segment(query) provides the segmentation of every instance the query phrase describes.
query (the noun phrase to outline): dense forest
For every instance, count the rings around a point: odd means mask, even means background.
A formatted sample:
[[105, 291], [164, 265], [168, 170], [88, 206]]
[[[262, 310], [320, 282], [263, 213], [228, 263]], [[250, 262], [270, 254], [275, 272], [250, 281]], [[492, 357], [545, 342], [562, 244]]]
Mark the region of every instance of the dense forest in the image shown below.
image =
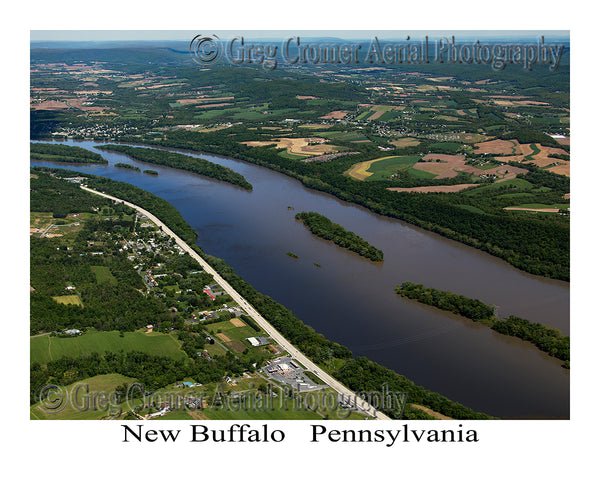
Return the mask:
[[404, 281], [401, 285], [396, 287], [396, 292], [401, 296], [416, 300], [422, 303], [455, 313], [490, 326], [494, 330], [502, 334], [517, 337], [534, 344], [541, 350], [564, 361], [566, 369], [570, 367], [570, 337], [564, 335], [557, 329], [514, 316], [510, 316], [506, 319], [499, 319], [494, 316], [494, 307], [483, 303], [479, 300], [431, 288], [427, 288], [422, 285]]
[[188, 171], [233, 184], [241, 187], [247, 190], [252, 190], [252, 185], [241, 175], [228, 168], [208, 161], [201, 158], [197, 158], [182, 154], [152, 149], [133, 147], [122, 145], [103, 145], [95, 148], [123, 153], [134, 159], [154, 164], [163, 165]]
[[109, 163], [99, 154], [80, 147], [56, 144], [40, 143], [36, 143], [30, 142], [30, 159], [35, 160], [57, 162], [106, 164]]
[[364, 257], [377, 262], [383, 261], [383, 252], [370, 244], [365, 240], [354, 233], [344, 229], [341, 225], [334, 223], [326, 217], [315, 212], [302, 212], [295, 215], [295, 218], [303, 222], [309, 229], [314, 234], [324, 239], [332, 241], [337, 245], [357, 253]]

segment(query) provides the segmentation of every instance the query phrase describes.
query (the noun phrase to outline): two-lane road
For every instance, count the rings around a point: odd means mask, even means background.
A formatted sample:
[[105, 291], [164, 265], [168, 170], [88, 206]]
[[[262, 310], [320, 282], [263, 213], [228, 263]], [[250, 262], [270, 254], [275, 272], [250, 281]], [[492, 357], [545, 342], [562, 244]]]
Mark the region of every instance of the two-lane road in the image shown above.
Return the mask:
[[363, 412], [381, 420], [389, 420], [389, 418], [362, 399], [356, 397], [356, 394], [323, 370], [309, 359], [286, 339], [223, 278], [195, 251], [161, 221], [151, 213], [144, 209], [131, 203], [104, 193], [82, 186], [81, 188], [91, 193], [96, 194], [127, 205], [146, 216], [162, 229], [165, 233], [172, 237], [180, 247], [199, 263], [205, 271], [213, 276], [215, 281], [229, 294], [266, 333], [293, 357], [314, 373], [339, 394], [349, 403], [355, 404]]

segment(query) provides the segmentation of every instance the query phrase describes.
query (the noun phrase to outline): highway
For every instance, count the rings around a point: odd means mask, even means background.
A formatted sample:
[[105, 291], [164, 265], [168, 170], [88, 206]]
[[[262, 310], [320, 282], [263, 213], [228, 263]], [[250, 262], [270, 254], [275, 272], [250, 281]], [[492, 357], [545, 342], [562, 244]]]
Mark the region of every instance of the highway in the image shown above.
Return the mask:
[[82, 186], [83, 190], [96, 194], [127, 205], [148, 217], [167, 234], [174, 239], [179, 246], [201, 265], [206, 272], [212, 275], [215, 281], [233, 298], [260, 327], [292, 357], [296, 359], [342, 396], [349, 403], [354, 404], [354, 398], [359, 410], [380, 420], [389, 420], [390, 418], [366, 402], [356, 397], [355, 393], [320, 368], [287, 340], [223, 278], [196, 252], [161, 221], [151, 213], [144, 209], [131, 203], [104, 193]]

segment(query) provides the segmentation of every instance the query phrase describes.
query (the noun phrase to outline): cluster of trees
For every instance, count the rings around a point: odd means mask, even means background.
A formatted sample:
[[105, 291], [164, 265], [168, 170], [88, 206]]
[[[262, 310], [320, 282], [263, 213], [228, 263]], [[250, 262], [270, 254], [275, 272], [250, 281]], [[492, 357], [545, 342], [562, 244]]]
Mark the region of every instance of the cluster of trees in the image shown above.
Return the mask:
[[247, 190], [252, 190], [252, 185], [241, 175], [226, 167], [201, 159], [178, 153], [164, 151], [123, 145], [103, 145], [95, 148], [123, 153], [134, 159], [146, 162], [170, 167], [188, 171], [233, 184], [241, 187]]
[[53, 212], [55, 218], [61, 218], [70, 213], [87, 212], [92, 212], [95, 207], [97, 209], [110, 204], [110, 200], [96, 196], [92, 196], [81, 190], [78, 184], [70, 183], [48, 175], [35, 175], [36, 172], [47, 171], [39, 167], [31, 170], [34, 175], [30, 179], [30, 210], [33, 212]]
[[474, 320], [490, 319], [494, 314], [494, 306], [485, 304], [479, 300], [473, 299], [446, 291], [442, 291], [432, 288], [427, 288], [420, 284], [415, 284], [407, 281], [396, 287], [396, 292], [404, 297], [417, 300], [422, 303], [455, 313]]
[[133, 170], [138, 172], [142, 170], [140, 168], [130, 164], [119, 162], [120, 163], [115, 163], [115, 167]]
[[108, 162], [99, 154], [80, 147], [57, 144], [37, 143], [30, 143], [30, 158], [33, 160], [39, 160], [57, 162], [80, 163], [108, 164]]
[[324, 239], [329, 240], [342, 247], [355, 252], [364, 257], [377, 262], [383, 261], [383, 252], [370, 244], [365, 240], [354, 233], [343, 228], [341, 225], [334, 223], [326, 217], [315, 212], [303, 212], [296, 214], [295, 218], [303, 222], [309, 229], [314, 234]]
[[483, 303], [479, 300], [431, 288], [427, 288], [422, 285], [404, 281], [401, 286], [396, 287], [396, 292], [402, 296], [448, 311], [452, 312], [489, 325], [492, 329], [502, 334], [517, 337], [534, 344], [541, 350], [555, 357], [565, 361], [564, 367], [569, 368], [570, 352], [570, 337], [564, 335], [557, 329], [514, 316], [510, 316], [505, 320], [494, 317], [494, 307]]
[[500, 136], [500, 138], [508, 140], [517, 140], [520, 144], [524, 144], [539, 143], [545, 146], [559, 146], [558, 142], [547, 134], [531, 129], [523, 129], [515, 131], [508, 132]]
[[492, 328], [500, 333], [507, 335], [514, 336], [530, 342], [537, 346], [541, 350], [550, 354], [550, 355], [565, 361], [565, 366], [568, 367], [570, 359], [570, 337], [564, 336], [558, 329], [549, 327], [539, 323], [535, 323], [515, 316], [509, 316], [506, 320], [495, 319]]

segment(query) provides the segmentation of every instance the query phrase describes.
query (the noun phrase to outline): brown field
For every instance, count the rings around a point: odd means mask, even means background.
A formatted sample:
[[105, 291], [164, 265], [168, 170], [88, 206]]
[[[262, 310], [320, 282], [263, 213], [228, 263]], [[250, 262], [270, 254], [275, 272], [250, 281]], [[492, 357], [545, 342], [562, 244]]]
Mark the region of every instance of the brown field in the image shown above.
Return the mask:
[[[562, 164], [549, 168], [548, 170], [554, 173], [567, 176], [568, 177], [570, 177], [570, 164]], [[571, 194], [567, 194], [565, 195], [569, 195]], [[564, 198], [568, 198], [570, 197], [566, 197]]]
[[378, 110], [380, 111], [377, 111], [368, 118], [369, 121], [374, 120], [376, 120], [382, 116], [382, 115], [387, 112], [383, 110]]
[[[567, 167], [565, 171], [568, 171], [568, 162], [553, 158], [548, 155], [553, 154], [567, 154], [567, 152], [560, 148], [543, 146], [538, 143], [535, 144], [540, 151], [539, 153], [532, 155], [533, 151], [529, 144], [520, 144], [516, 143], [515, 150], [521, 154], [502, 157], [496, 157], [496, 160], [502, 161], [506, 161], [531, 163], [540, 167], [544, 167], [558, 163], [557, 167], [553, 167], [551, 168]], [[525, 157], [531, 155], [532, 160], [525, 160]], [[563, 168], [559, 170], [565, 170], [565, 168]]]
[[57, 101], [51, 100], [47, 100], [37, 104], [31, 104], [30, 107], [34, 110], [60, 110], [69, 109], [68, 105], [64, 102]]
[[201, 108], [218, 107], [230, 105], [233, 105], [233, 103], [227, 102], [223, 103], [207, 104], [197, 105], [196, 108]]
[[[528, 173], [525, 169], [508, 165], [498, 166], [494, 168], [486, 170], [482, 170], [470, 165], [465, 165], [464, 155], [434, 154], [427, 154], [421, 161], [416, 163], [413, 167], [436, 175], [436, 179], [445, 178], [454, 178], [459, 172], [465, 172], [477, 176], [484, 174], [492, 174], [500, 177], [495, 181], [498, 182], [514, 178], [520, 173]], [[434, 162], [439, 159], [441, 162]]]
[[460, 184], [456, 185], [443, 185], [435, 186], [413, 187], [408, 188], [400, 187], [391, 187], [386, 189], [392, 191], [405, 192], [430, 193], [437, 193], [441, 192], [446, 193], [452, 193], [461, 191], [471, 187], [477, 186], [480, 184]]
[[569, 200], [570, 198], [570, 193], [567, 193], [563, 195], [563, 198]]
[[237, 353], [242, 353], [247, 347], [243, 342], [239, 341], [231, 341], [227, 343], [227, 346]]
[[453, 418], [446, 416], [427, 407], [421, 406], [422, 405], [411, 404], [411, 407], [419, 409], [423, 411], [429, 415], [439, 420], [453, 420]]
[[486, 153], [495, 154], [513, 154], [515, 146], [513, 142], [506, 140], [497, 139], [489, 141], [477, 143], [475, 145], [475, 152], [473, 153], [480, 154]]
[[194, 98], [182, 99], [178, 99], [177, 102], [184, 105], [188, 105], [201, 104], [205, 102], [216, 101], [232, 100], [234, 99], [233, 95], [228, 97], [206, 97]]
[[315, 96], [309, 95], [297, 95], [296, 98], [299, 99], [303, 100], [308, 99], [318, 99], [320, 98]]
[[243, 327], [247, 325], [240, 319], [238, 318], [234, 318], [229, 321], [236, 327]]
[[309, 143], [320, 142], [326, 142], [326, 139], [318, 137], [305, 137], [303, 138], [276, 138], [266, 141], [255, 141], [241, 142], [244, 144], [250, 146], [264, 146], [272, 144], [276, 144], [278, 148], [285, 148], [289, 154], [311, 156], [321, 155], [335, 151], [336, 146], [323, 143], [316, 145], [309, 145]]
[[[464, 167], [464, 155], [434, 154], [428, 154], [420, 161], [413, 165], [413, 168], [428, 172], [437, 175], [436, 178], [451, 178], [457, 175], [457, 171], [453, 170], [457, 167]], [[440, 160], [440, 162], [436, 162], [435, 160]]]
[[540, 208], [538, 209], [534, 208], [512, 207], [505, 207], [504, 210], [521, 211], [543, 212], [548, 213], [558, 213], [560, 209], [556, 208]]
[[343, 111], [333, 111], [324, 116], [319, 117], [319, 118], [324, 119], [340, 119], [344, 118], [347, 114], [349, 112]]
[[223, 333], [217, 333], [216, 336], [220, 338], [222, 340], [226, 342], [231, 342], [231, 340], [228, 336]]
[[440, 115], [436, 117], [436, 119], [440, 119], [450, 121], [456, 121], [459, 119], [456, 117], [444, 115]]
[[417, 146], [421, 143], [418, 139], [410, 137], [404, 137], [406, 138], [402, 138], [389, 142], [393, 145], [399, 148], [409, 147], [413, 146]]
[[303, 125], [299, 125], [300, 128], [319, 129], [324, 128], [322, 129], [331, 128], [332, 125], [328, 124], [307, 124]]

